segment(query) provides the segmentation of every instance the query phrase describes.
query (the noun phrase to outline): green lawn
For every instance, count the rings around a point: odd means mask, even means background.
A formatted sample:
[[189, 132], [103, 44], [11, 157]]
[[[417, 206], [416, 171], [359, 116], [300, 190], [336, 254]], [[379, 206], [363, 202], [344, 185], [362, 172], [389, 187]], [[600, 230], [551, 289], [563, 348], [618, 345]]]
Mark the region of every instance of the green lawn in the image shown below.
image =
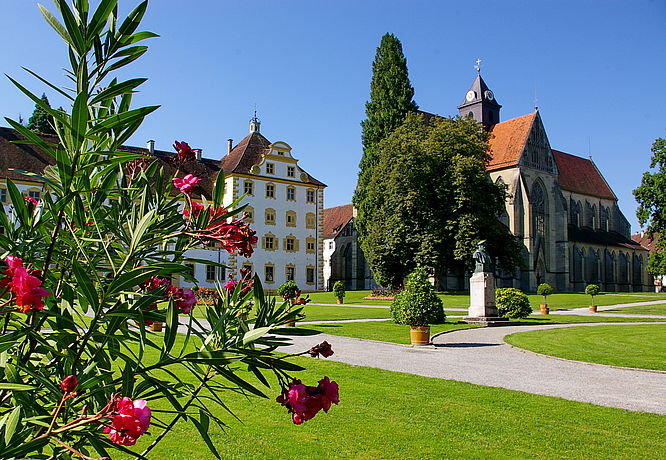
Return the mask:
[[[302, 358], [295, 361], [309, 368], [298, 376], [311, 385], [326, 374], [340, 385], [340, 404], [300, 426], [293, 425], [285, 409], [274, 401], [279, 389], [268, 390], [271, 399], [249, 398], [230, 393], [224, 398], [230, 409], [240, 418], [240, 422], [222, 410], [216, 412], [228, 422], [226, 432], [211, 427], [211, 436], [224, 459], [315, 459], [330, 458], [379, 459], [489, 458], [493, 459], [532, 458], [602, 459], [613, 458], [661, 458], [666, 450], [666, 417], [653, 414], [639, 413], [502, 389], [423, 377], [314, 359]], [[192, 424], [181, 421], [150, 456], [151, 459], [213, 459]], [[145, 447], [160, 432], [153, 427], [150, 434], [140, 438], [137, 448]], [[154, 401], [149, 403], [153, 409], [166, 408]]]
[[625, 325], [578, 327], [524, 332], [509, 335], [505, 339], [509, 344], [536, 352], [568, 359], [605, 364], [650, 369], [666, 370], [666, 325], [656, 324], [654, 325]]
[[[333, 324], [309, 325], [302, 327], [318, 330], [323, 333], [348, 337], [366, 339], [376, 340], [401, 344], [410, 344], [409, 326], [396, 324], [391, 321], [384, 322], [369, 322], [355, 323]], [[444, 331], [470, 328], [476, 326], [455, 322], [436, 325], [431, 325], [431, 335]]]
[[613, 313], [639, 314], [652, 315], [666, 315], [666, 303], [662, 304], [659, 304], [643, 306], [618, 308], [610, 310], [604, 310], [604, 312]]

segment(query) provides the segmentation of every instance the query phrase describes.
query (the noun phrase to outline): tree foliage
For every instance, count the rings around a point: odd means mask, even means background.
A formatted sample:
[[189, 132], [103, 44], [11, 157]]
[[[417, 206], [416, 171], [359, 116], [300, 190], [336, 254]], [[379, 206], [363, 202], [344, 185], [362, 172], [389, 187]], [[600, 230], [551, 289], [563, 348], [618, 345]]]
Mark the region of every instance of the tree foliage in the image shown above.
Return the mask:
[[418, 265], [435, 269], [438, 274], [447, 269], [472, 268], [472, 256], [479, 240], [487, 240], [486, 247], [503, 269], [509, 270], [521, 264], [520, 247], [516, 238], [498, 222], [497, 216], [505, 209], [505, 189], [491, 182], [484, 166], [490, 158], [487, 141], [489, 136], [482, 126], [467, 118], [454, 119], [434, 118], [428, 125], [421, 114], [409, 114], [403, 124], [378, 145], [378, 162], [367, 188], [367, 206], [359, 209], [355, 223], [366, 230], [358, 234], [362, 249], [378, 282], [384, 285], [398, 286], [407, 274]]
[[518, 289], [512, 288], [500, 288], [495, 290], [496, 296], [496, 305], [500, 316], [515, 319], [527, 318], [532, 312], [527, 295]]
[[51, 107], [47, 97], [44, 92], [41, 97], [41, 103], [36, 103], [35, 108], [30, 118], [29, 117], [27, 128], [35, 132], [54, 135], [56, 133], [53, 127], [53, 118], [44, 107]]
[[360, 162], [358, 184], [354, 197], [354, 205], [359, 209], [365, 207], [365, 194], [367, 185], [378, 161], [376, 150], [377, 144], [403, 123], [406, 113], [415, 112], [419, 108], [413, 100], [414, 90], [409, 80], [407, 65], [399, 39], [392, 34], [387, 33], [382, 38], [372, 65], [372, 73], [370, 99], [366, 104], [366, 119], [362, 121], [362, 135], [363, 155]]
[[646, 226], [646, 231], [656, 239], [655, 244], [657, 250], [650, 254], [648, 266], [648, 271], [655, 276], [666, 275], [666, 239], [662, 236], [666, 236], [666, 138], [656, 138], [651, 150], [653, 154], [649, 168], [654, 171], [648, 171], [643, 174], [641, 185], [633, 191], [635, 197], [639, 205], [636, 213], [641, 226]]
[[404, 290], [397, 294], [391, 306], [390, 312], [392, 317], [396, 323], [417, 327], [423, 327], [432, 324], [436, 324], [443, 323], [446, 318], [442, 301], [436, 293], [429, 279], [427, 271], [424, 267], [418, 267], [408, 275]]

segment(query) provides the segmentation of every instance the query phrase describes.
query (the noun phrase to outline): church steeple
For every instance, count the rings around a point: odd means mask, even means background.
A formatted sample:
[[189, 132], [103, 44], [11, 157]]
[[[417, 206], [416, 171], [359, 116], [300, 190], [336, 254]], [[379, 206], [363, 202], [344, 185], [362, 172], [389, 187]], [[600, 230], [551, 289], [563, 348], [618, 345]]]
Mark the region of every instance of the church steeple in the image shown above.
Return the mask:
[[480, 75], [480, 69], [477, 61], [477, 76], [462, 102], [458, 107], [461, 116], [469, 116], [478, 122], [482, 123], [484, 126], [489, 127], [500, 122], [500, 110], [501, 106], [496, 100], [493, 93], [488, 87]]

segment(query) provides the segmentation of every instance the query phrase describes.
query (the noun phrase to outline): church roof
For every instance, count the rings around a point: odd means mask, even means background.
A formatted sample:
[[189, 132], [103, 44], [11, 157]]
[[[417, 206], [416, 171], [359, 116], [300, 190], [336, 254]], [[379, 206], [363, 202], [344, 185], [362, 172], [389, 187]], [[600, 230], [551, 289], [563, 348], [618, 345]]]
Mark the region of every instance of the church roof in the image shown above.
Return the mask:
[[583, 227], [579, 228], [570, 224], [568, 226], [568, 240], [576, 242], [601, 245], [604, 246], [611, 246], [622, 247], [630, 249], [646, 249], [640, 244], [627, 238], [619, 233], [612, 231], [594, 230], [588, 227]]
[[[235, 173], [240, 174], [251, 174], [250, 169], [255, 165], [259, 164], [262, 160], [262, 155], [267, 154], [270, 150], [271, 142], [257, 131], [250, 133], [243, 139], [226, 155], [221, 159], [221, 166], [226, 175]], [[315, 185], [324, 186], [326, 185], [306, 173], [308, 180], [305, 182]]]
[[617, 198], [591, 159], [583, 158], [556, 150], [552, 150], [553, 155], [559, 172], [559, 179], [560, 187], [565, 190], [586, 195], [594, 196], [613, 200], [617, 200]]
[[462, 101], [458, 107], [459, 109], [482, 102], [489, 105], [502, 106], [495, 100], [494, 96], [479, 73], [477, 76], [472, 85], [469, 91], [474, 93], [474, 98], [468, 101], [466, 96]]
[[331, 239], [336, 237], [353, 217], [353, 204], [347, 204], [340, 206], [324, 209], [323, 239]]
[[492, 157], [487, 167], [490, 171], [518, 165], [532, 126], [537, 115], [536, 110], [535, 112], [516, 118], [493, 125], [490, 129], [491, 135], [489, 142], [490, 150]]

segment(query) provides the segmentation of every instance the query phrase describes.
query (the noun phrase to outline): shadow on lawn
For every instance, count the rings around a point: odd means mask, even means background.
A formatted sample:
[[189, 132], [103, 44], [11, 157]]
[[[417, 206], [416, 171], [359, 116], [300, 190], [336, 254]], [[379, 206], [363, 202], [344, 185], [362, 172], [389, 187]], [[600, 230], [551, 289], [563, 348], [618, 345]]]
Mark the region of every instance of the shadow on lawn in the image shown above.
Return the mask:
[[434, 346], [437, 348], [473, 348], [482, 347], [499, 346], [503, 344], [489, 343], [481, 343], [467, 342], [465, 343], [455, 343], [435, 344]]

